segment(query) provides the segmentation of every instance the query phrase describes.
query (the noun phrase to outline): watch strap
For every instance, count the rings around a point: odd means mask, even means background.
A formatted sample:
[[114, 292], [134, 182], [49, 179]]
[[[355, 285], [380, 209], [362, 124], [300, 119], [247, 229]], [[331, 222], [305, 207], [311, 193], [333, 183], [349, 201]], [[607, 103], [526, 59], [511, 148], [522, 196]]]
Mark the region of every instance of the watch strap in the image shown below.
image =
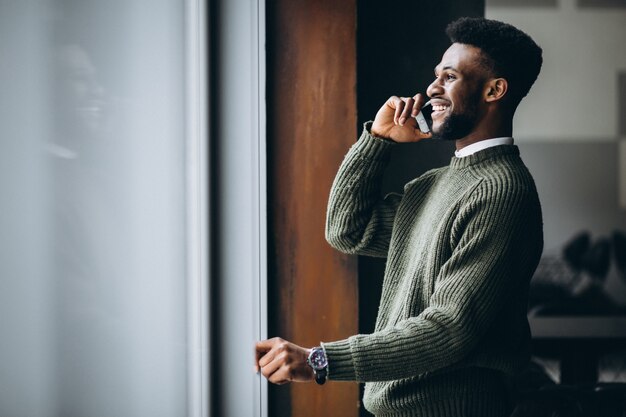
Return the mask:
[[327, 369], [323, 369], [316, 371], [314, 369], [315, 376], [315, 380], [317, 384], [322, 385], [326, 382], [327, 376]]

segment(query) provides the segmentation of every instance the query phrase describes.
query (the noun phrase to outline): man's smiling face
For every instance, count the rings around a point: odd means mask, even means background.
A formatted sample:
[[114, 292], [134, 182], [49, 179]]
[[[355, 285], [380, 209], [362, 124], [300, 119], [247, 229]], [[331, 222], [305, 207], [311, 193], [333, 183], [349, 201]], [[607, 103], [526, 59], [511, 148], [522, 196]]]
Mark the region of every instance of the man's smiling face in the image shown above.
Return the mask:
[[480, 49], [470, 45], [454, 43], [448, 49], [435, 69], [435, 79], [427, 89], [427, 94], [431, 98], [433, 127], [432, 127], [433, 137], [448, 140], [455, 140], [463, 138], [473, 131], [482, 115], [481, 100], [483, 93], [483, 88], [490, 74], [484, 63], [484, 58]]

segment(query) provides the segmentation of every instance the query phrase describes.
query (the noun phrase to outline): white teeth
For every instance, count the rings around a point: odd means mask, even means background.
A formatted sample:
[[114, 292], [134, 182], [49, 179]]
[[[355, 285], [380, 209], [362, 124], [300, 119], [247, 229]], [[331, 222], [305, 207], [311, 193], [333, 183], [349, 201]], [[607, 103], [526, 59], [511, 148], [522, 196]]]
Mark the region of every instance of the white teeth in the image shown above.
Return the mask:
[[448, 107], [449, 106], [438, 105], [434, 105], [432, 106], [434, 111], [443, 111], [447, 109]]

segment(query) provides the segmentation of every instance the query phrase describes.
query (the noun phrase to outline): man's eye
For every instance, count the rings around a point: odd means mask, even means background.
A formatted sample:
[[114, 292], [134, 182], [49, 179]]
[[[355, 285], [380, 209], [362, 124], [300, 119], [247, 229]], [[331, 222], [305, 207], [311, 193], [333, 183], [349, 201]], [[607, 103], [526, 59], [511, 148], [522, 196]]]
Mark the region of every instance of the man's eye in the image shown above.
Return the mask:
[[447, 80], [453, 80], [457, 78], [452, 74], [447, 74], [446, 77]]

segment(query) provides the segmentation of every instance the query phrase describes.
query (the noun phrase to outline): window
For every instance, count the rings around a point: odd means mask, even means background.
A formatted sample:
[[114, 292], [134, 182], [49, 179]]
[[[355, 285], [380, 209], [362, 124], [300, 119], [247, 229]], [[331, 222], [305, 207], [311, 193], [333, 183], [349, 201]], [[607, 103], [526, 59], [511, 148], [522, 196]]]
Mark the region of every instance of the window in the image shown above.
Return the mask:
[[[265, 312], [264, 5], [259, 1], [201, 1], [136, 0], [86, 1], [57, 0], [1, 1], [0, 9], [0, 196], [0, 415], [15, 417], [151, 417], [266, 416], [266, 384], [252, 372], [253, 341], [266, 336]], [[209, 66], [209, 38], [216, 47]]]

